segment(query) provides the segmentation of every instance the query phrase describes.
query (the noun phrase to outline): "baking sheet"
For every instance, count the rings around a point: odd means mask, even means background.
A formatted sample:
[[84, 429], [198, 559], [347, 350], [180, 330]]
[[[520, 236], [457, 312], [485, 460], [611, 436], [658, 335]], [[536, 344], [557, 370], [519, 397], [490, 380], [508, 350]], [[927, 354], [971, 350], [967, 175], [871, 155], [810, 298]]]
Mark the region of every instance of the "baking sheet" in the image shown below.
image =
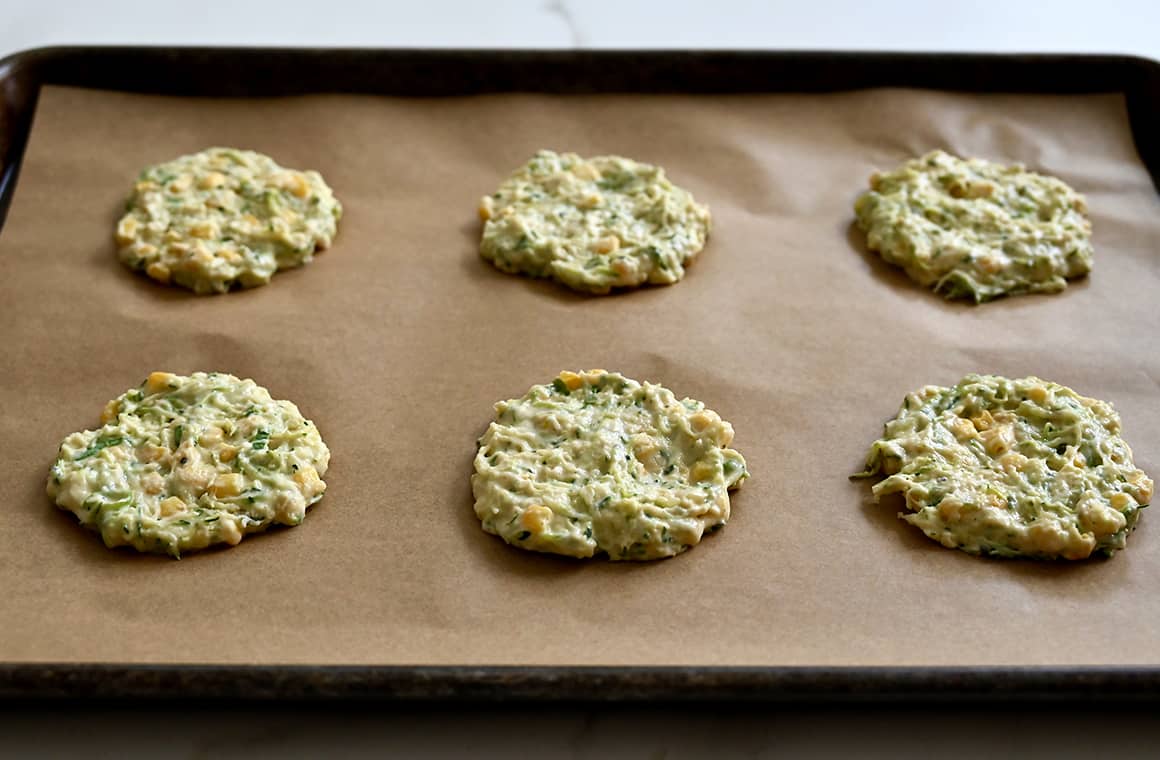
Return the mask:
[[[1116, 404], [1141, 468], [1160, 474], [1156, 288], [1160, 273], [1160, 203], [1132, 145], [1122, 97], [976, 96], [885, 90], [819, 96], [494, 96], [442, 99], [336, 96], [226, 101], [45, 88], [0, 249], [0, 292], [4, 300], [0, 427], [12, 491], [0, 506], [0, 662], [591, 665], [1156, 665], [1160, 599], [1149, 591], [1160, 570], [1160, 531], [1146, 512], [1126, 551], [1110, 560], [1065, 564], [981, 560], [942, 548], [894, 517], [898, 504], [871, 505], [866, 484], [847, 481], [907, 391], [926, 383], [950, 384], [969, 371], [1041, 375]], [[517, 551], [481, 531], [471, 509], [470, 461], [493, 404], [567, 369], [601, 366], [701, 399], [733, 423], [753, 476], [734, 497], [730, 525], [680, 558], [649, 564], [574, 561]], [[154, 371], [220, 370], [255, 379], [314, 419], [334, 454], [326, 495], [300, 527], [249, 538], [236, 548], [171, 559], [108, 550], [44, 497], [44, 479], [61, 438], [95, 423], [103, 403]], [[1058, 296], [1022, 297], [976, 307], [944, 303], [866, 253], [851, 223], [851, 204], [870, 172], [935, 147], [1026, 164], [1061, 177], [1087, 195], [1095, 228], [1095, 273]], [[715, 212], [709, 247], [677, 285], [597, 299], [498, 272], [477, 257], [476, 201], [541, 146], [587, 154], [618, 153], [660, 164]], [[166, 288], [129, 273], [115, 259], [110, 233], [138, 169], [215, 143], [260, 150], [287, 166], [320, 169], [346, 206], [336, 244], [305, 269], [277, 275], [270, 286], [209, 299]]]

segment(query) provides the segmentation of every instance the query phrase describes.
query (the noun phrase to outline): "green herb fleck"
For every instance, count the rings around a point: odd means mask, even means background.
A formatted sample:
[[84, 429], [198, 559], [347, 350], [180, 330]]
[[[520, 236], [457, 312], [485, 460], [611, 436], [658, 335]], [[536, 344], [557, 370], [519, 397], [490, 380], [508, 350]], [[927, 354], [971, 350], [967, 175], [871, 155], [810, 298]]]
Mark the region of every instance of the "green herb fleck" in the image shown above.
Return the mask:
[[95, 455], [106, 448], [118, 445], [124, 442], [124, 438], [120, 436], [111, 436], [113, 437], [100, 438], [95, 441], [91, 446], [74, 459], [74, 461], [79, 461]]

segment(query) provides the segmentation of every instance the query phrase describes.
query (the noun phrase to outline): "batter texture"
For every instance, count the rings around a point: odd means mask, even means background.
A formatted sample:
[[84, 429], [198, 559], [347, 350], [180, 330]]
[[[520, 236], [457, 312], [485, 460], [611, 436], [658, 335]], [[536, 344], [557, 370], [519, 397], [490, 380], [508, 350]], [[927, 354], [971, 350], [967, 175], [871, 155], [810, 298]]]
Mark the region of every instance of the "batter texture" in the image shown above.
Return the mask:
[[978, 159], [964, 160], [937, 150], [887, 173], [871, 176], [871, 188], [854, 203], [858, 225], [867, 235], [868, 246], [890, 263], [903, 268], [913, 280], [951, 299], [966, 299], [979, 303], [1005, 295], [1064, 291], [1068, 279], [1086, 275], [1092, 268], [1091, 226], [1083, 197], [1060, 180], [1028, 171], [1020, 164], [1006, 166]]
[[520, 548], [584, 558], [605, 552], [613, 560], [648, 560], [674, 556], [699, 543], [704, 532], [722, 527], [730, 516], [729, 490], [737, 488], [748, 475], [744, 458], [729, 446], [734, 434], [732, 426], [695, 399], [679, 400], [665, 387], [639, 382], [602, 370], [563, 372], [549, 384], [533, 386], [523, 397], [496, 403], [494, 419], [480, 440], [472, 482], [476, 514], [485, 530]]
[[72, 512], [83, 525], [99, 533], [107, 547], [130, 546], [142, 552], [157, 552], [179, 557], [181, 553], [220, 543], [235, 545], [248, 533], [262, 531], [272, 524], [299, 525], [309, 507], [322, 498], [330, 454], [318, 431], [291, 402], [275, 400], [255, 382], [220, 373], [195, 373], [187, 377], [154, 371], [142, 385], [109, 402], [101, 415], [101, 428], [70, 434], [63, 442], [48, 478], [47, 492], [60, 508]]
[[132, 270], [141, 271], [158, 282], [179, 285], [200, 294], [224, 293], [234, 286], [253, 287], [267, 284], [275, 272], [309, 263], [315, 253], [330, 246], [343, 208], [316, 171], [299, 171], [283, 168], [268, 157], [255, 152], [217, 147], [145, 169], [137, 180], [115, 234], [120, 260]]
[[1130, 448], [1120, 436], [1121, 420], [1109, 403], [1081, 396], [1069, 388], [1034, 377], [1018, 379], [971, 374], [953, 387], [926, 386], [907, 396], [897, 416], [886, 424], [884, 435], [870, 447], [862, 477], [888, 476], [873, 487], [874, 500], [891, 493], [903, 494], [907, 511], [899, 516], [945, 546], [974, 554], [1077, 560], [1122, 549], [1153, 493], [1153, 481], [1134, 465]]
[[646, 284], [672, 284], [684, 277], [686, 264], [704, 248], [710, 227], [709, 209], [697, 203], [689, 192], [672, 184], [659, 167], [616, 156], [588, 158], [542, 150], [506, 180], [493, 195], [482, 198], [478, 211], [484, 223], [480, 248], [481, 255], [503, 271], [553, 279], [575, 290], [605, 295], [615, 288], [628, 288]]

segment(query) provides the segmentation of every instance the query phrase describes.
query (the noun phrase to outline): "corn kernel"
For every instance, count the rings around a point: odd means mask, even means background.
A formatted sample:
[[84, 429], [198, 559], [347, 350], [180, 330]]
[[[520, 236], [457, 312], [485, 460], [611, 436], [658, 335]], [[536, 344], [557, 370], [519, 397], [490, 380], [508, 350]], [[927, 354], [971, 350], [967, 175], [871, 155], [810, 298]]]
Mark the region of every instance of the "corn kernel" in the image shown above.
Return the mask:
[[589, 163], [577, 163], [572, 168], [572, 173], [578, 178], [591, 181], [597, 179], [601, 176], [594, 166]]
[[691, 478], [694, 482], [699, 482], [714, 479], [717, 472], [718, 468], [709, 462], [705, 461], [700, 461], [695, 465], [690, 474]]
[[979, 268], [985, 272], [993, 274], [998, 272], [1002, 269], [1003, 261], [997, 256], [983, 256], [978, 261]]
[[494, 200], [489, 196], [485, 196], [480, 201], [478, 208], [478, 214], [481, 221], [487, 221], [494, 216]]
[[172, 496], [161, 501], [159, 505], [160, 515], [164, 517], [169, 517], [180, 513], [186, 511], [186, 504], [180, 497]]
[[521, 518], [521, 525], [527, 530], [537, 534], [544, 532], [553, 514], [550, 508], [540, 505], [533, 505], [526, 510]]
[[1122, 512], [1133, 504], [1133, 499], [1127, 493], [1115, 493], [1109, 500], [1112, 507], [1117, 510]]
[[115, 237], [116, 241], [122, 245], [126, 245], [132, 242], [138, 230], [139, 226], [137, 219], [130, 217], [124, 217], [118, 224]]
[[222, 442], [223, 438], [223, 432], [221, 428], [216, 426], [211, 426], [198, 436], [198, 441], [200, 445], [207, 447], [212, 447]]
[[169, 281], [171, 272], [167, 266], [159, 262], [152, 262], [147, 266], [146, 271], [148, 276], [160, 282], [166, 283]]
[[960, 440], [965, 440], [975, 437], [977, 434], [973, 424], [969, 420], [961, 418], [956, 418], [949, 426], [953, 434]]
[[119, 413], [119, 401], [115, 399], [108, 402], [101, 413], [100, 420], [102, 424], [106, 424], [116, 419]]
[[977, 430], [984, 431], [993, 426], [994, 418], [988, 410], [983, 410], [977, 415], [971, 418], [971, 421]]
[[238, 495], [241, 491], [244, 483], [243, 476], [237, 473], [230, 473], [217, 476], [212, 485], [211, 489], [214, 495], [220, 497], [228, 497]]
[[215, 236], [214, 226], [208, 222], [202, 222], [191, 226], [189, 231], [191, 236], [204, 239], [208, 239]]
[[564, 371], [560, 373], [559, 378], [569, 390], [575, 390], [583, 384], [583, 379], [580, 374], [568, 371]]
[[176, 376], [171, 373], [158, 371], [150, 374], [146, 382], [146, 390], [151, 393], [155, 393], [168, 389], [171, 382], [175, 380]]
[[223, 184], [226, 178], [221, 173], [215, 172], [211, 172], [203, 176], [198, 185], [203, 189], [213, 189]]
[[690, 416], [689, 420], [690, 424], [690, 428], [694, 434], [699, 434], [716, 423], [718, 417], [715, 413], [708, 410], [703, 410]]
[[300, 469], [294, 473], [293, 479], [300, 487], [306, 497], [311, 498], [316, 495], [325, 491], [326, 485], [320, 478], [314, 467], [307, 466]]
[[225, 542], [231, 545], [237, 545], [242, 539], [243, 535], [234, 518], [225, 516], [222, 517], [217, 524], [218, 528], [218, 533]]
[[619, 239], [615, 236], [609, 236], [596, 241], [593, 245], [594, 252], [598, 254], [607, 255], [616, 252], [619, 248]]
[[1046, 402], [1047, 394], [1046, 389], [1041, 386], [1035, 386], [1028, 391], [1028, 397], [1037, 404], [1042, 404]]

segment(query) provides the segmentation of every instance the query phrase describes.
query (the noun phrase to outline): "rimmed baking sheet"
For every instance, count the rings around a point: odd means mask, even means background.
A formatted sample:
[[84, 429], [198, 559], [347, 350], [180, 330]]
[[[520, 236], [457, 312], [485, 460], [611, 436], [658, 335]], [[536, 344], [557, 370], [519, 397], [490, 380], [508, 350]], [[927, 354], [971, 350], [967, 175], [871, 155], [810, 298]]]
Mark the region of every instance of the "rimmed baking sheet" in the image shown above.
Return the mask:
[[[1107, 561], [1061, 564], [979, 560], [941, 548], [895, 518], [896, 504], [871, 505], [864, 485], [846, 480], [907, 391], [926, 383], [950, 384], [969, 371], [1041, 375], [1116, 404], [1141, 467], [1156, 475], [1160, 368], [1152, 347], [1160, 319], [1149, 300], [1159, 280], [1160, 202], [1133, 144], [1122, 95], [974, 95], [888, 89], [819, 95], [496, 95], [434, 99], [336, 95], [219, 101], [49, 87], [42, 92], [19, 183], [0, 242], [5, 381], [0, 387], [12, 493], [0, 513], [1, 569], [9, 587], [0, 604], [0, 662], [254, 665], [835, 667], [1156, 666], [1160, 604], [1146, 591], [1160, 568], [1160, 546], [1147, 512], [1126, 551]], [[653, 564], [577, 562], [519, 552], [482, 533], [470, 509], [471, 456], [495, 400], [515, 396], [558, 370], [605, 366], [703, 400], [732, 422], [754, 477], [736, 494], [730, 525], [684, 556]], [[314, 419], [334, 453], [328, 491], [301, 527], [247, 539], [240, 547], [172, 560], [107, 550], [44, 497], [44, 478], [62, 436], [95, 423], [102, 404], [154, 370], [216, 369], [254, 378]], [[935, 147], [1027, 165], [1060, 176], [1087, 196], [1095, 228], [1095, 271], [1059, 296], [1015, 298], [978, 307], [944, 303], [869, 255], [851, 224], [851, 204], [870, 172]], [[541, 146], [590, 154], [617, 153], [656, 163], [713, 209], [715, 226], [708, 248], [677, 286], [593, 299], [499, 272], [477, 257], [476, 200]], [[287, 165], [321, 170], [347, 208], [336, 244], [307, 268], [276, 276], [270, 287], [201, 299], [155, 285], [118, 265], [109, 238], [124, 197], [140, 167], [216, 143], [261, 150]]]

